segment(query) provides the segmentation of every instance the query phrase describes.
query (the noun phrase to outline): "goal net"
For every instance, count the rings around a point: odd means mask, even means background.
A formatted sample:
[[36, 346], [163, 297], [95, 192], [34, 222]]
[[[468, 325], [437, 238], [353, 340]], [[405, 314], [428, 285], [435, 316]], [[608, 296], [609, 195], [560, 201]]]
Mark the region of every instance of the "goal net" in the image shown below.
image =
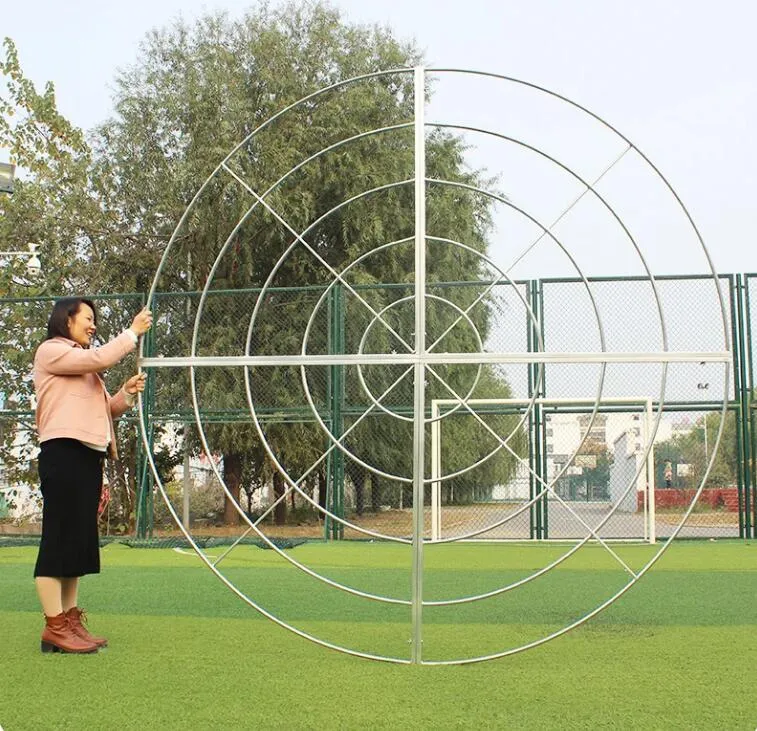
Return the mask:
[[[596, 411], [594, 399], [468, 399], [463, 406], [455, 399], [439, 399], [432, 401], [430, 433], [431, 449], [431, 539], [544, 540], [597, 540], [656, 541], [654, 491], [655, 454], [652, 439], [656, 418], [649, 398], [603, 398]], [[465, 439], [481, 445], [473, 464], [461, 465], [457, 459], [459, 452], [472, 453], [457, 446]], [[664, 432], [667, 423], [661, 420], [657, 431]], [[658, 432], [654, 440], [666, 437]]]

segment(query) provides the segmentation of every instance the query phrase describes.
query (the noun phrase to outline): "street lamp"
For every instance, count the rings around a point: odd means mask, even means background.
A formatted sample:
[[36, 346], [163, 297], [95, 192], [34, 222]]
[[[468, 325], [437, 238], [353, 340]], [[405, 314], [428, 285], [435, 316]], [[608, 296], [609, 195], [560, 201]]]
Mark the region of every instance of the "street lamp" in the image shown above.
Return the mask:
[[36, 251], [37, 249], [37, 244], [28, 244], [29, 252], [19, 251], [0, 251], [0, 258], [15, 258], [19, 257], [28, 259], [26, 268], [29, 275], [35, 277], [40, 274], [42, 268], [41, 263]]
[[14, 185], [15, 165], [11, 163], [0, 163], [0, 192], [9, 194], [13, 194]]

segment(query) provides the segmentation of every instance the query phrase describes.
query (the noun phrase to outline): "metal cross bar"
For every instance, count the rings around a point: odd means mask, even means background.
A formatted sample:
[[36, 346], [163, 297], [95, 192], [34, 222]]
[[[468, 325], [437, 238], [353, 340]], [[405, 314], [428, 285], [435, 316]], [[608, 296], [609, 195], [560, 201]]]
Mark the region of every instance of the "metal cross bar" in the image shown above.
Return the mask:
[[729, 363], [733, 354], [726, 350], [720, 351], [602, 352], [504, 352], [448, 353], [337, 354], [303, 354], [250, 356], [145, 357], [138, 362], [142, 368], [224, 367], [351, 365], [409, 365], [419, 363], [431, 364], [544, 363], [673, 363]]

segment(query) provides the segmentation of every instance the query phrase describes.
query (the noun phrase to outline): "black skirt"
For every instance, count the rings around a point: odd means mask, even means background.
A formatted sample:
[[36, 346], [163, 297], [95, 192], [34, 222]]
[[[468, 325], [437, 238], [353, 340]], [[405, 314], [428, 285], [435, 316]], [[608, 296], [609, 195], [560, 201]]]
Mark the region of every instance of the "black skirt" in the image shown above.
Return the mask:
[[43, 505], [42, 534], [34, 576], [71, 578], [100, 572], [99, 541], [97, 519], [98, 504], [102, 487], [103, 463], [104, 454], [88, 447], [74, 439], [60, 438], [42, 442], [38, 461]]

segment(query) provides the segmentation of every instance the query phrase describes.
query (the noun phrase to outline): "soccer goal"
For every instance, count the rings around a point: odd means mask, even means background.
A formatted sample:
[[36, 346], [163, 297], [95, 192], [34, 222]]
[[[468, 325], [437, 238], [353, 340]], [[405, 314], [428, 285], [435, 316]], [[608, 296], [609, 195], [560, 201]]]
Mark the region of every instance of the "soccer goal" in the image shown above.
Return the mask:
[[[594, 415], [595, 400], [550, 398], [526, 399], [468, 399], [463, 403], [454, 399], [434, 399], [431, 404], [431, 512], [430, 529], [432, 541], [459, 539], [514, 540], [573, 540], [577, 539], [655, 542], [654, 441], [665, 437], [666, 422], [661, 420], [653, 440], [656, 417], [651, 399], [644, 397], [603, 397]], [[476, 433], [485, 434], [492, 449], [467, 468], [455, 463], [456, 445], [468, 436], [476, 440]]]

